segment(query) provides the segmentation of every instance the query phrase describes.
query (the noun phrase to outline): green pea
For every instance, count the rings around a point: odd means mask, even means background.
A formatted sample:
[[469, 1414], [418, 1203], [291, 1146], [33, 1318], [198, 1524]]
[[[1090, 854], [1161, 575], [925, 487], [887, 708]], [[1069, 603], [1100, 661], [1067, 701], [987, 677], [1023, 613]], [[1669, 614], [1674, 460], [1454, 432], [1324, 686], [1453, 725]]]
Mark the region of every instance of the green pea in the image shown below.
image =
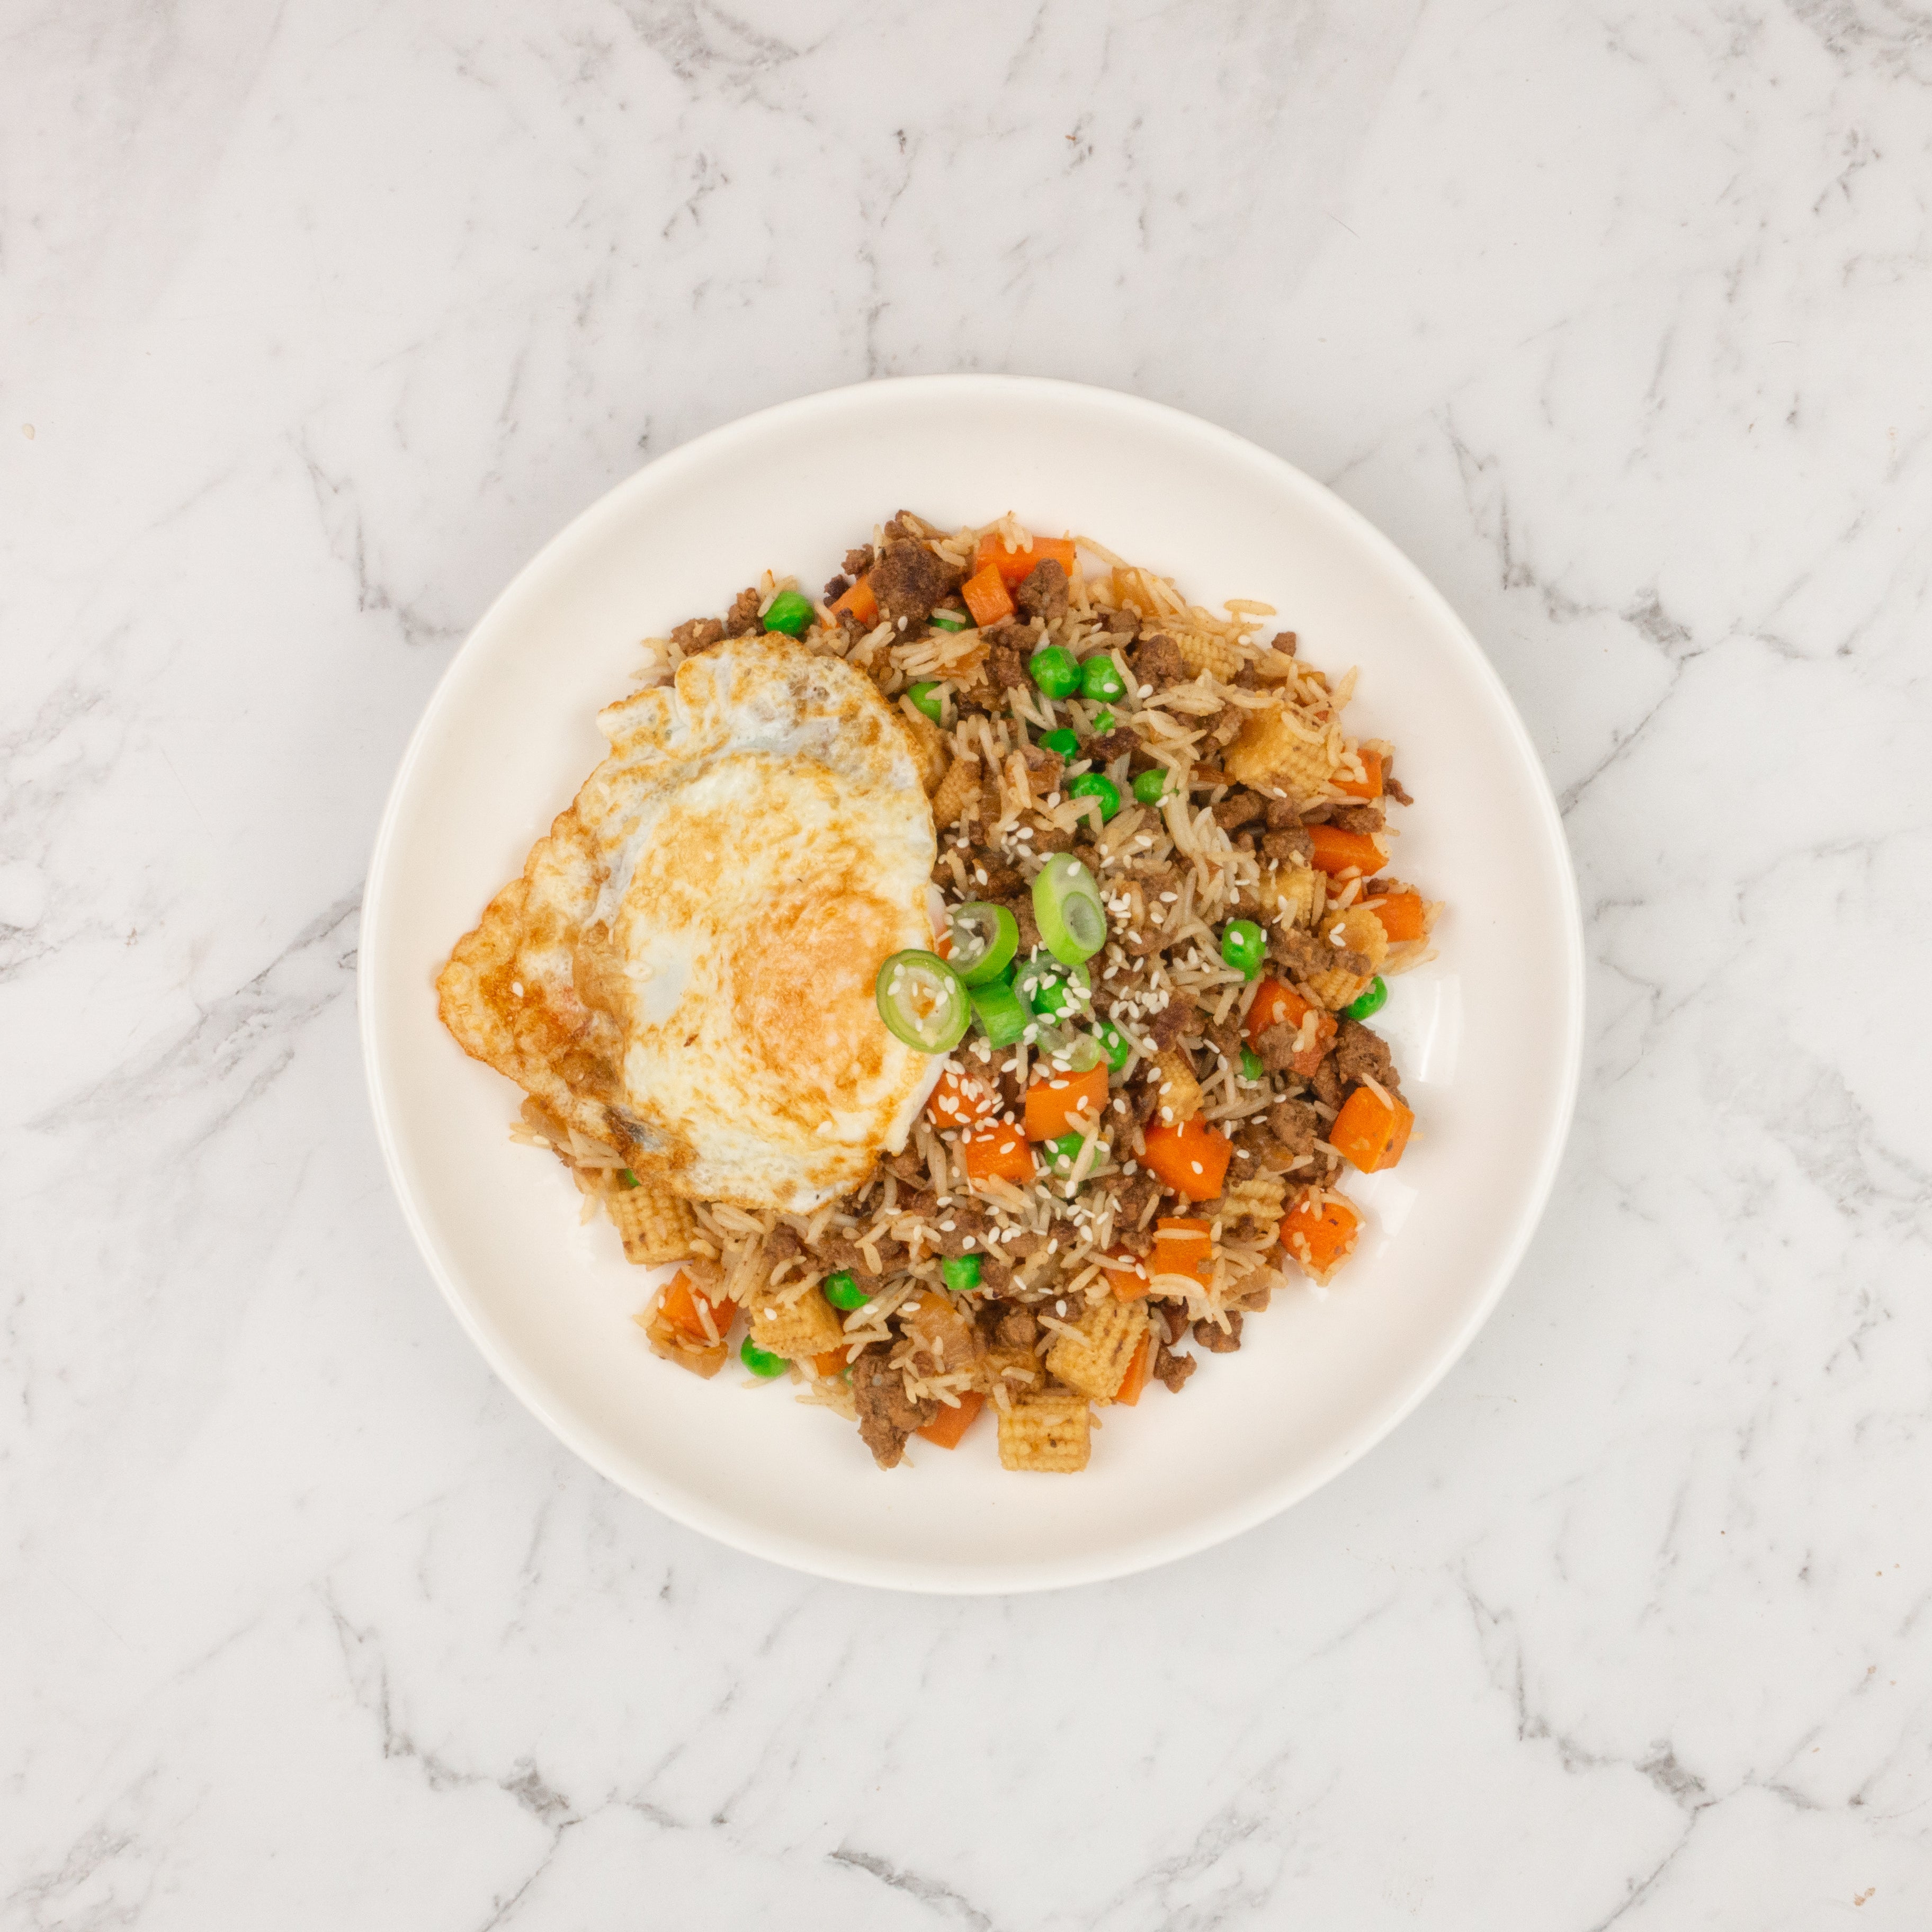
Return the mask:
[[1127, 687], [1118, 663], [1108, 652], [1096, 652], [1085, 659], [1081, 668], [1081, 694], [1089, 700], [1118, 701], [1126, 695]]
[[1366, 1019], [1381, 1009], [1388, 998], [1388, 991], [1385, 982], [1380, 976], [1376, 976], [1364, 993], [1343, 1009], [1345, 1016], [1353, 1021], [1360, 1022]]
[[764, 616], [764, 628], [766, 632], [781, 632], [796, 638], [812, 623], [815, 614], [811, 601], [796, 590], [787, 590], [776, 597]]
[[979, 1287], [981, 1273], [981, 1257], [976, 1254], [969, 1254], [942, 1261], [941, 1278], [946, 1288], [953, 1292], [964, 1292]]
[[1068, 969], [1054, 959], [1031, 958], [1022, 963], [1016, 971], [1014, 988], [1035, 1014], [1054, 1019], [1071, 1014], [1078, 1006], [1090, 1006], [1091, 977], [1084, 966]]
[[1041, 748], [1054, 752], [1064, 760], [1070, 760], [1078, 757], [1079, 752], [1079, 742], [1076, 734], [1070, 729], [1062, 728], [1042, 734], [1038, 741]]
[[1103, 706], [1094, 714], [1089, 728], [1090, 732], [1096, 736], [1108, 734], [1114, 729], [1117, 722], [1114, 714], [1111, 709]]
[[1060, 646], [1049, 646], [1034, 653], [1028, 664], [1029, 674], [1039, 689], [1049, 698], [1059, 699], [1070, 697], [1082, 688], [1082, 670], [1070, 652]]
[[747, 1336], [740, 1345], [740, 1357], [745, 1367], [754, 1375], [764, 1378], [770, 1378], [784, 1373], [789, 1366], [788, 1359], [760, 1348]]
[[1152, 806], [1158, 804], [1163, 796], [1168, 776], [1166, 767], [1156, 767], [1138, 774], [1133, 780], [1132, 788], [1136, 800], [1143, 805]]
[[1074, 779], [1066, 788], [1070, 796], [1076, 797], [1093, 796], [1099, 799], [1102, 820], [1111, 820], [1121, 808], [1120, 793], [1111, 780], [1100, 772], [1090, 772]]
[[1266, 1071], [1263, 1061], [1252, 1047], [1244, 1045], [1240, 1050], [1240, 1063], [1242, 1077], [1248, 1081], [1258, 1081], [1263, 1078]]
[[959, 632], [968, 628], [968, 620], [962, 614], [945, 609], [938, 609], [932, 613], [929, 621], [934, 628], [953, 633]]
[[1125, 1065], [1133, 1049], [1124, 1035], [1109, 1022], [1102, 1022], [1094, 1029], [1094, 1036], [1105, 1054], [1111, 1071], [1118, 1071]]
[[916, 709], [936, 724], [943, 722], [943, 706], [938, 682], [931, 680], [922, 680], [909, 686], [906, 694]]
[[859, 1287], [853, 1274], [848, 1270], [841, 1270], [828, 1276], [822, 1285], [826, 1299], [835, 1307], [847, 1312], [860, 1307], [872, 1298], [868, 1293]]
[[1221, 950], [1224, 961], [1238, 969], [1250, 980], [1257, 976], [1266, 956], [1266, 939], [1261, 927], [1253, 921], [1234, 919], [1223, 928]]

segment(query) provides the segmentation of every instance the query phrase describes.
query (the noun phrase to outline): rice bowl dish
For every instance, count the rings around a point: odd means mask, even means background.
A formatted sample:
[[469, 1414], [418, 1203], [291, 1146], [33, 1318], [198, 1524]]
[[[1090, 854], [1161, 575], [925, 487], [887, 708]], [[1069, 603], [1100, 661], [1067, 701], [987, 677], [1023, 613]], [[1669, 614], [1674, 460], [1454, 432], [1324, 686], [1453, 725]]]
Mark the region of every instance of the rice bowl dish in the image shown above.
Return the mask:
[[1176, 1394], [1286, 1286], [1325, 1287], [1355, 1249], [1364, 1213], [1340, 1183], [1396, 1166], [1415, 1123], [1388, 1046], [1369, 1024], [1392, 977], [1430, 958], [1439, 905], [1395, 874], [1390, 806], [1408, 803], [1390, 742], [1350, 739], [1342, 716], [1355, 682], [1307, 664], [1266, 603], [1235, 599], [1214, 614], [1089, 538], [1040, 536], [1013, 520], [949, 531], [903, 511], [851, 550], [819, 596], [772, 575], [647, 646], [640, 688], [602, 714], [610, 753], [443, 968], [439, 1010], [459, 1044], [524, 1089], [518, 1136], [553, 1153], [634, 1263], [674, 1268], [638, 1315], [662, 1360], [710, 1378], [729, 1360], [856, 1425], [880, 1467], [896, 1466], [914, 1438], [952, 1450], [986, 1413], [1005, 1468], [1071, 1474], [1088, 1467], [1096, 1422], [1158, 1384]]

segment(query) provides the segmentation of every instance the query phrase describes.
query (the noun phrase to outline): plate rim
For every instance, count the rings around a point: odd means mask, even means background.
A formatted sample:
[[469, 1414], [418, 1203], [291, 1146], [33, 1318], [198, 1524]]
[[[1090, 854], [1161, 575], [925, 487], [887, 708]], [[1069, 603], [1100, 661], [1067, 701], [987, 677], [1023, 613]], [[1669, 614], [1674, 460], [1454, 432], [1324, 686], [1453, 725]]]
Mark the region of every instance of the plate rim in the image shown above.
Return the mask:
[[[1383, 530], [1326, 485], [1276, 452], [1192, 412], [1130, 392], [1061, 378], [960, 372], [876, 379], [795, 397], [718, 424], [640, 465], [582, 508], [514, 570], [472, 626], [430, 689], [396, 768], [376, 829], [362, 896], [356, 992], [365, 1088], [389, 1184], [419, 1254], [453, 1314], [497, 1378], [562, 1444], [616, 1487], [680, 1523], [742, 1552], [836, 1582], [931, 1595], [986, 1596], [1077, 1587], [1156, 1569], [1246, 1534], [1327, 1486], [1384, 1441], [1420, 1407], [1466, 1353], [1511, 1284], [1544, 1216], [1571, 1132], [1580, 1088], [1586, 1012], [1585, 951], [1575, 869], [1552, 786], [1510, 693], [1469, 627], [1431, 580]], [[1262, 464], [1342, 524], [1441, 625], [1498, 712], [1534, 784], [1537, 830], [1551, 851], [1562, 904], [1564, 1030], [1557, 1108], [1530, 1189], [1481, 1295], [1438, 1346], [1428, 1368], [1392, 1408], [1348, 1429], [1306, 1466], [1179, 1528], [1127, 1541], [1105, 1551], [954, 1570], [922, 1561], [865, 1558], [754, 1526], [681, 1491], [615, 1466], [590, 1431], [552, 1403], [516, 1354], [488, 1334], [442, 1260], [406, 1181], [385, 1088], [376, 1023], [382, 998], [373, 962], [382, 953], [382, 907], [406, 794], [476, 641], [530, 578], [652, 478], [655, 488], [704, 456], [792, 420], [861, 406], [889, 394], [986, 395], [1067, 398], [1196, 440], [1210, 453]]]

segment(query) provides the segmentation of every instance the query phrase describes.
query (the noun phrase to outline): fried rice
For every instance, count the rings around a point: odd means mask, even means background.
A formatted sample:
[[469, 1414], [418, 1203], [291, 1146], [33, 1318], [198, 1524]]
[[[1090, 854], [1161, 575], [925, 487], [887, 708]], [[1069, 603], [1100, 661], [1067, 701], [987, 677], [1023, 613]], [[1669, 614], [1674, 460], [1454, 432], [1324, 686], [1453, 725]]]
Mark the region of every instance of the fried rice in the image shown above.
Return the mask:
[[[806, 650], [841, 657], [896, 706], [921, 754], [937, 828], [935, 950], [1003, 908], [1011, 914], [1027, 1024], [1000, 1046], [977, 1024], [962, 1041], [902, 1151], [883, 1156], [862, 1184], [810, 1214], [749, 1211], [640, 1184], [624, 1155], [527, 1102], [515, 1133], [554, 1152], [635, 1262], [680, 1264], [637, 1318], [659, 1357], [708, 1377], [737, 1352], [760, 1379], [790, 1381], [801, 1400], [854, 1422], [881, 1468], [898, 1465], [915, 1435], [950, 1449], [988, 1411], [1005, 1467], [1063, 1473], [1085, 1467], [1097, 1409], [1136, 1402], [1149, 1382], [1179, 1394], [1206, 1353], [1238, 1350], [1245, 1324], [1291, 1279], [1323, 1289], [1354, 1248], [1363, 1220], [1340, 1185], [1346, 1172], [1394, 1165], [1412, 1120], [1387, 1042], [1363, 1023], [1389, 979], [1427, 960], [1438, 907], [1390, 871], [1397, 834], [1389, 808], [1409, 803], [1390, 742], [1349, 737], [1342, 717], [1357, 680], [1309, 664], [1268, 604], [1235, 598], [1214, 613], [1089, 537], [1039, 538], [1012, 520], [950, 532], [903, 510], [851, 550], [817, 598], [769, 573], [726, 609], [646, 642], [646, 682], [667, 682], [685, 658], [780, 620]], [[1106, 911], [1106, 940], [1077, 971], [1054, 958], [1040, 930], [1034, 882], [1059, 854], [1086, 868]]]

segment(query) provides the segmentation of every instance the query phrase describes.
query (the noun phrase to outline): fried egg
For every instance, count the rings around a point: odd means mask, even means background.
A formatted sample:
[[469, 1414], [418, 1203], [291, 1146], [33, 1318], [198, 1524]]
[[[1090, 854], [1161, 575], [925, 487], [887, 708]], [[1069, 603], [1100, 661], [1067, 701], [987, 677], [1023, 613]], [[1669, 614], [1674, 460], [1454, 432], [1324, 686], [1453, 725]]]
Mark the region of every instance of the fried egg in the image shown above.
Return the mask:
[[664, 1182], [688, 1198], [807, 1212], [860, 1182], [880, 1151], [898, 1151], [938, 1075], [940, 1060], [898, 1042], [878, 1018], [873, 986], [880, 964], [896, 950], [932, 946], [927, 889], [936, 854], [934, 824], [913, 734], [869, 680], [845, 664], [778, 637], [734, 639], [683, 662], [670, 686], [641, 690], [598, 715], [610, 752], [453, 954], [437, 980], [440, 1017], [466, 1051], [514, 1079], [558, 1122], [620, 1149], [640, 1178]]

